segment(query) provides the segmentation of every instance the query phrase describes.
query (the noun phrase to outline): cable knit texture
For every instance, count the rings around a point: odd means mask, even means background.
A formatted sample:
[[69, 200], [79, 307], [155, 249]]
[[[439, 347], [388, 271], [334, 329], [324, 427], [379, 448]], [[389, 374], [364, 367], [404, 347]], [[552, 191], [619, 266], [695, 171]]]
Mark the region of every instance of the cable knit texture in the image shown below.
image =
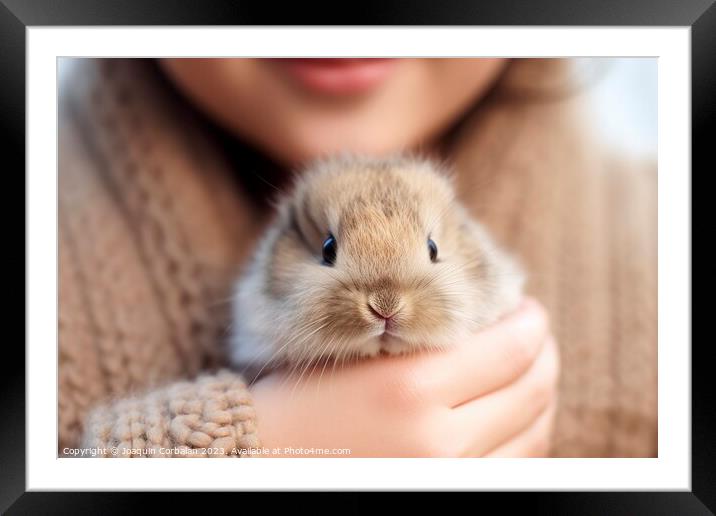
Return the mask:
[[149, 457], [153, 458], [182, 457], [233, 456], [250, 454], [259, 444], [255, 426], [255, 415], [246, 386], [240, 377], [228, 371], [222, 371], [215, 375], [203, 375], [193, 381], [178, 382], [137, 397], [130, 397], [102, 406], [92, 412], [87, 422], [87, 430], [81, 447], [98, 450], [99, 457]]
[[[60, 103], [59, 208], [59, 447], [94, 446], [202, 448], [218, 444], [240, 448], [259, 444], [249, 392], [238, 375], [218, 371], [226, 362], [221, 343], [225, 340], [232, 283], [268, 215], [253, 205], [235, 178], [245, 173], [229, 164], [201, 117], [167, 84], [152, 61], [112, 59], [76, 62], [63, 74]], [[558, 75], [544, 67], [559, 67], [561, 60], [532, 60], [515, 63], [499, 86], [453, 133], [445, 151], [455, 168], [458, 194], [474, 215], [484, 222], [503, 245], [519, 256], [529, 273], [528, 292], [547, 306], [561, 350], [562, 373], [553, 449], [554, 456], [648, 457], [657, 455], [656, 265], [656, 173], [654, 164], [616, 157], [593, 141], [584, 118], [583, 94], [533, 101], [530, 91], [515, 84], [535, 86], [537, 77], [551, 80]]]
[[59, 308], [59, 447], [77, 447], [89, 409], [99, 401], [151, 389], [174, 379], [191, 378], [203, 371], [212, 371], [224, 364], [220, 343], [226, 332], [229, 290], [243, 257], [252, 242], [253, 224], [236, 224], [237, 220], [261, 220], [247, 211], [248, 202], [243, 200], [226, 173], [228, 168], [204, 134], [194, 128], [198, 125], [191, 112], [182, 108], [177, 99], [163, 93], [165, 87], [151, 71], [150, 64], [135, 60], [84, 61], [68, 72], [60, 101], [59, 202], [60, 303]]

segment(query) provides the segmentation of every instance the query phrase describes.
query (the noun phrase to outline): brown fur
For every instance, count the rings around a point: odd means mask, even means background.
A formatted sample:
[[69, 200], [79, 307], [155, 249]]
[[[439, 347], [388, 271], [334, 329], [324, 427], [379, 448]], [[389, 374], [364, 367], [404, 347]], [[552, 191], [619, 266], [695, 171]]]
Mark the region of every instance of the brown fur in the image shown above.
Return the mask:
[[[516, 264], [496, 247], [482, 227], [470, 218], [456, 199], [449, 179], [435, 164], [423, 160], [401, 157], [385, 160], [338, 158], [318, 162], [301, 174], [292, 194], [279, 203], [278, 217], [258, 247], [255, 259], [237, 287], [235, 333], [232, 343], [234, 361], [240, 365], [264, 365], [268, 362], [310, 363], [326, 357], [341, 359], [446, 346], [463, 334], [488, 324], [517, 304], [524, 278]], [[334, 266], [322, 264], [322, 243], [330, 233], [337, 239], [337, 254]], [[427, 242], [430, 237], [438, 244], [438, 260], [431, 262]], [[375, 312], [393, 316], [389, 333]]]

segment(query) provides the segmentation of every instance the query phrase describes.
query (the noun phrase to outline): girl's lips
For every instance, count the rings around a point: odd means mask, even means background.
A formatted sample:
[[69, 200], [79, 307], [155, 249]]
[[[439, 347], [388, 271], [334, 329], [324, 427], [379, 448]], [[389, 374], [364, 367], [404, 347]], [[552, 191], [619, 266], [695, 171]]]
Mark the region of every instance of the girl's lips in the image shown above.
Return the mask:
[[396, 63], [397, 59], [372, 58], [350, 59], [320, 58], [308, 59], [297, 58], [293, 59], [273, 59], [272, 61], [277, 65], [294, 81], [303, 87], [316, 93], [335, 95], [345, 95], [363, 93], [378, 86], [388, 78]]

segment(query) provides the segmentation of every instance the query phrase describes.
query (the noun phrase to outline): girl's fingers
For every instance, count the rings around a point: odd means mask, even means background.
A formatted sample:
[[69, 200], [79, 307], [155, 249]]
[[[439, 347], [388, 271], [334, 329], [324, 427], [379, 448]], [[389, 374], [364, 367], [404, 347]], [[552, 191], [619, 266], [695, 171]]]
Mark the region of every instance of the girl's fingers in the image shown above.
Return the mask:
[[453, 426], [464, 434], [466, 429], [470, 429], [470, 441], [466, 443], [466, 448], [476, 455], [481, 456], [528, 428], [552, 401], [555, 395], [559, 367], [555, 341], [550, 337], [540, 354], [530, 369], [518, 380], [509, 386], [453, 409]]
[[552, 433], [556, 408], [556, 402], [552, 402], [542, 414], [536, 419], [534, 423], [521, 433], [489, 452], [485, 457], [546, 457], [550, 450]]
[[547, 316], [540, 304], [528, 298], [516, 312], [495, 324], [473, 335], [468, 342], [463, 342], [442, 353], [431, 355], [425, 364], [427, 371], [422, 371], [423, 377], [429, 379], [431, 391], [439, 402], [450, 407], [455, 407], [470, 400], [485, 395], [514, 381], [527, 371], [539, 353], [548, 333]]

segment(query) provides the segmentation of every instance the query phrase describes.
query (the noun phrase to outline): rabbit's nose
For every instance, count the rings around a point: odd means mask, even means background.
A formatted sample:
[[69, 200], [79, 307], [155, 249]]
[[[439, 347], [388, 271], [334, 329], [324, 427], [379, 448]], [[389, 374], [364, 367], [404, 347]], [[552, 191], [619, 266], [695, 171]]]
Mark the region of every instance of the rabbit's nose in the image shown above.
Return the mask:
[[402, 307], [401, 298], [399, 294], [392, 292], [381, 292], [369, 295], [368, 300], [368, 306], [372, 313], [378, 317], [389, 321], [392, 318], [399, 312]]

